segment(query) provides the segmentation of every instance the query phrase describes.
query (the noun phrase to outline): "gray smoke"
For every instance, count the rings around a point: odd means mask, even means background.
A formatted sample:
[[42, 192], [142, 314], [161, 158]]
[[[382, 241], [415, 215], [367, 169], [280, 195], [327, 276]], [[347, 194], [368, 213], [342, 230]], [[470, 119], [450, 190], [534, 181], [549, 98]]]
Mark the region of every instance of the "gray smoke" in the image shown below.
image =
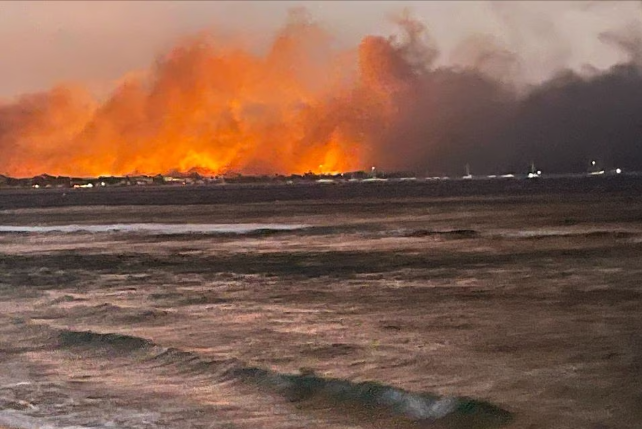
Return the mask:
[[430, 62], [418, 62], [414, 53], [433, 49], [432, 41], [428, 45], [417, 33], [417, 24], [408, 19], [401, 24], [409, 36], [402, 41], [392, 39], [387, 41], [394, 49], [395, 57], [390, 61], [404, 61], [393, 70], [413, 69], [413, 73], [394, 76], [408, 84], [393, 95], [399, 116], [389, 128], [375, 139], [375, 162], [388, 169], [455, 174], [463, 171], [463, 166], [468, 163], [475, 173], [525, 172], [532, 161], [545, 172], [585, 172], [590, 159], [596, 159], [606, 168], [620, 167], [629, 170], [642, 170], [642, 32], [639, 26], [629, 26], [617, 32], [604, 33], [600, 39], [613, 49], [619, 49], [627, 54], [629, 60], [603, 71], [588, 68], [582, 72], [563, 70], [543, 83], [526, 88], [517, 88], [512, 77], [520, 71], [517, 56], [485, 37], [471, 37], [459, 50], [460, 66], [433, 67]]

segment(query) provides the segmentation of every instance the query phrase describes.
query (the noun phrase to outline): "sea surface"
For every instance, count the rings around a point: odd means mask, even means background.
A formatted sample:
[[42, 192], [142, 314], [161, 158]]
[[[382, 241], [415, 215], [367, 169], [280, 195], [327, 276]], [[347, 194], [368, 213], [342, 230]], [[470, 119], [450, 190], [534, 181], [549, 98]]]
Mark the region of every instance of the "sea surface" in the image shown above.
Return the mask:
[[110, 203], [91, 192], [92, 204], [59, 205], [39, 206], [38, 202], [0, 209], [0, 426], [23, 429], [100, 428], [271, 428], [421, 428], [636, 429], [642, 427], [642, 201], [624, 192], [438, 197], [392, 195], [261, 202], [204, 202], [192, 204]]

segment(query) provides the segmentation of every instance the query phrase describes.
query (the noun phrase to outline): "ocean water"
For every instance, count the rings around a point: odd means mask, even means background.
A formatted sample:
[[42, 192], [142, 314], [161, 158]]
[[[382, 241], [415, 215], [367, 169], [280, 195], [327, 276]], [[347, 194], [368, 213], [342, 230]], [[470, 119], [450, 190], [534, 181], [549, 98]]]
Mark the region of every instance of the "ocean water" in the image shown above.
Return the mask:
[[30, 225], [0, 225], [0, 233], [47, 233], [51, 232], [66, 233], [97, 233], [114, 232], [145, 233], [159, 235], [194, 234], [246, 234], [256, 232], [261, 232], [291, 230], [305, 228], [305, 225], [258, 224], [195, 224], [191, 223], [181, 224], [141, 223], [122, 223], [120, 224], [80, 224], [36, 226]]
[[377, 199], [340, 201], [143, 206], [30, 207], [0, 211], [0, 427], [17, 428], [512, 428], [634, 429], [642, 427], [642, 203], [622, 196], [543, 196], [532, 198]]

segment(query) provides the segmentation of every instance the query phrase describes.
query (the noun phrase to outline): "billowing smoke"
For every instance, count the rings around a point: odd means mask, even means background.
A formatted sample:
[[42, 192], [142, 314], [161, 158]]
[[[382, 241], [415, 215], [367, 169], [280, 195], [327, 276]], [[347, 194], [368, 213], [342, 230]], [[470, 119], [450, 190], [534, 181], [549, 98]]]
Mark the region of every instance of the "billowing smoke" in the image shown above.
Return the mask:
[[584, 171], [589, 159], [598, 159], [603, 165], [642, 170], [642, 34], [636, 27], [602, 35], [602, 40], [613, 48], [625, 51], [630, 59], [605, 71], [563, 72], [541, 84], [526, 89], [514, 84], [521, 66], [516, 56], [487, 36], [471, 36], [453, 54], [459, 57], [458, 66], [437, 66], [439, 51], [423, 25], [404, 12], [395, 19], [399, 29], [394, 37], [366, 36], [354, 50], [336, 51], [332, 37], [302, 10], [295, 10], [275, 37], [269, 51], [263, 56], [202, 34], [180, 42], [144, 76], [127, 77], [106, 101], [97, 101], [79, 86], [62, 86], [45, 93], [26, 95], [0, 107], [0, 173], [17, 176], [48, 174], [93, 175], [143, 173], [151, 174], [195, 170], [215, 174], [228, 172], [267, 173], [335, 172], [369, 168], [373, 164], [384, 170], [410, 170], [420, 173], [460, 173], [468, 163], [475, 174], [525, 171], [532, 160], [547, 172]]

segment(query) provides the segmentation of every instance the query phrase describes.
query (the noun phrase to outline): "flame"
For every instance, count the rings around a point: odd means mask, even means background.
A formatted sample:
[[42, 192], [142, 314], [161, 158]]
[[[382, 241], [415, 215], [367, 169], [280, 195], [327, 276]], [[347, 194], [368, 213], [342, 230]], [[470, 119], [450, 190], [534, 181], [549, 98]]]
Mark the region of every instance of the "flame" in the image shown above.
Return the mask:
[[104, 103], [93, 99], [87, 91], [76, 85], [61, 86], [45, 93], [24, 96], [11, 103], [0, 106], [0, 173], [17, 176], [42, 174], [86, 176], [166, 173], [172, 171], [197, 171], [212, 174], [231, 172], [254, 173], [329, 173], [361, 169], [371, 164], [372, 143], [394, 120], [396, 100], [394, 95], [403, 92], [406, 70], [399, 69], [398, 54], [388, 39], [370, 36], [364, 39], [357, 49], [345, 52], [334, 51], [331, 36], [298, 11], [276, 36], [266, 55], [256, 55], [241, 46], [229, 46], [202, 33], [179, 43], [146, 74], [133, 74], [124, 80]]

